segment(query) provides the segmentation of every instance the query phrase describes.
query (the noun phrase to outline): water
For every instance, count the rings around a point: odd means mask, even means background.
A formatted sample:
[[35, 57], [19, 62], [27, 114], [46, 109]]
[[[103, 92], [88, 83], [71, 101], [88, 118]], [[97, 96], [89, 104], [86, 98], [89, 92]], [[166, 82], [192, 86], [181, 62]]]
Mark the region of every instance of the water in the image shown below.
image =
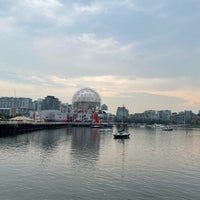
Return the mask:
[[66, 128], [54, 130], [44, 130], [14, 137], [0, 138], [0, 199], [5, 200], [46, 200], [67, 200], [91, 200], [95, 199], [100, 200], [136, 200], [140, 199], [144, 200], [148, 199], [157, 200], [195, 200], [200, 199], [200, 130], [175, 130], [171, 132], [163, 132], [160, 130], [135, 129], [130, 127], [131, 138], [128, 140], [113, 140], [113, 132], [98, 132], [98, 129], [82, 128]]

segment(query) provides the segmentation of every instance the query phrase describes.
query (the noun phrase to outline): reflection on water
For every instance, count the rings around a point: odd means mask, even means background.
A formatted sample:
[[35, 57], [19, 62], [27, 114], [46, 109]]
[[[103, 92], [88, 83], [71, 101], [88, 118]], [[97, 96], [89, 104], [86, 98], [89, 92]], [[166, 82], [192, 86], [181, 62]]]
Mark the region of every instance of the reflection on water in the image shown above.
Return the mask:
[[82, 158], [83, 156], [88, 158], [91, 157], [97, 157], [98, 155], [99, 148], [100, 142], [100, 134], [98, 133], [98, 129], [84, 128], [73, 128], [72, 143], [72, 152], [73, 156], [77, 156], [80, 157], [79, 154], [80, 154]]
[[97, 129], [85, 128], [78, 127], [78, 128], [71, 127], [62, 129], [39, 131], [14, 137], [0, 138], [0, 193], [1, 199], [53, 199], [137, 199], [188, 199], [194, 200], [199, 199], [200, 165], [200, 129], [186, 130], [175, 130], [171, 132], [163, 132], [159, 129], [153, 130], [129, 128], [131, 135], [130, 140], [113, 140], [113, 132], [104, 132]]

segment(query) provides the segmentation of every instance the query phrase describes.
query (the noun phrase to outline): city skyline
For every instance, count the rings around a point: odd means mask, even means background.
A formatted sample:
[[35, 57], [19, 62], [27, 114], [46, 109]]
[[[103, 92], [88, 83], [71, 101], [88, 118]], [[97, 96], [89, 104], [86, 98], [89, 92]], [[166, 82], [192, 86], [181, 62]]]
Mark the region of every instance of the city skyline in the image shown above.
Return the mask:
[[102, 104], [106, 104], [114, 114], [118, 106], [124, 105], [131, 113], [142, 112], [146, 110], [163, 110], [167, 109], [177, 112], [184, 110], [191, 110], [196, 113], [200, 110], [200, 81], [198, 77], [200, 72], [199, 63], [200, 44], [199, 37], [200, 30], [199, 26], [200, 8], [200, 2], [193, 0], [189, 1], [185, 0], [154, 0], [150, 2], [143, 0], [119, 0], [101, 1], [86, 0], [82, 1], [44, 0], [24, 0], [8, 1], [1, 0], [0, 5], [1, 9], [0, 18], [0, 96], [7, 96], [28, 97], [35, 99], [51, 95], [58, 97], [61, 101], [70, 103], [75, 92], [82, 88], [87, 87], [95, 89], [101, 96]]
[[[17, 104], [17, 108], [20, 109], [26, 109], [30, 111], [34, 111], [49, 110], [54, 110], [61, 111], [62, 113], [63, 106], [69, 106], [69, 107], [74, 109], [73, 102], [69, 103], [70, 102], [63, 102], [58, 98], [55, 96], [49, 95], [43, 98], [33, 99], [29, 97], [0, 97], [0, 108], [3, 109], [11, 109], [10, 112], [13, 107], [14, 109], [16, 104], [13, 102], [18, 102]], [[128, 108], [124, 105], [118, 105], [115, 109], [117, 110], [114, 112], [110, 112], [109, 105], [104, 104], [100, 104], [99, 112], [101, 110], [108, 110], [110, 114], [117, 115], [118, 111], [122, 109], [125, 109], [127, 113], [130, 113], [128, 115], [142, 114], [149, 113], [153, 113], [157, 114], [160, 112], [164, 112], [168, 113], [175, 114], [192, 113], [195, 115], [199, 115], [200, 113], [200, 109], [196, 114], [195, 112], [194, 114], [192, 110], [182, 110], [176, 111], [167, 109], [167, 108], [163, 110], [154, 110], [150, 108], [147, 109], [140, 112], [135, 112], [133, 113], [129, 112], [129, 108]], [[38, 105], [41, 106], [38, 110]], [[53, 99], [54, 103], [52, 105], [52, 101]], [[44, 109], [46, 105], [48, 108]], [[82, 88], [82, 89], [86, 89], [86, 88]], [[91, 89], [89, 88], [87, 88], [87, 89]], [[49, 104], [49, 105], [46, 104], [50, 103]], [[41, 103], [44, 102], [46, 103]], [[51, 108], [48, 107], [50, 106]], [[51, 107], [53, 106], [54, 108]]]

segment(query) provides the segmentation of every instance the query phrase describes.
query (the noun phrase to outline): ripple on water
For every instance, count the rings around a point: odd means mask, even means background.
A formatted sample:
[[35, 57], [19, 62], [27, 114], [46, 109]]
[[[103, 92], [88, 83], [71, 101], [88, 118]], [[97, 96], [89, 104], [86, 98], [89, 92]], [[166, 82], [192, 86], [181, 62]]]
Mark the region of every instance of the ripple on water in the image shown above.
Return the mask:
[[92, 199], [142, 199], [163, 200], [170, 199], [180, 200], [184, 199], [191, 200], [195, 200], [199, 199], [200, 165], [200, 131], [186, 133], [180, 129], [169, 134], [164, 134], [160, 131], [149, 131], [145, 129], [131, 129], [131, 139], [124, 141], [120, 141], [114, 140], [111, 133], [94, 132], [87, 128], [76, 128], [74, 129], [63, 129], [34, 132], [29, 134], [8, 138], [0, 138], [0, 194], [2, 199], [46, 199], [51, 200], [60, 199], [81, 199], [85, 200]]

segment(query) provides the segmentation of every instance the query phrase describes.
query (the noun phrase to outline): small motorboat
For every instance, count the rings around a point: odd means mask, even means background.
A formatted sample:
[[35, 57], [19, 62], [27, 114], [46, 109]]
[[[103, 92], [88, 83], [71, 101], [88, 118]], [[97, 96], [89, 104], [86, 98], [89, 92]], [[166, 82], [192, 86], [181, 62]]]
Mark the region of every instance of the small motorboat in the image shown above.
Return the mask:
[[93, 128], [102, 128], [102, 126], [98, 124], [94, 124], [89, 127]]
[[171, 127], [164, 127], [163, 126], [162, 131], [173, 131], [173, 128]]
[[126, 132], [119, 132], [115, 134], [114, 135], [114, 139], [129, 139], [130, 134]]
[[120, 127], [120, 129], [118, 129], [116, 134], [114, 134], [114, 139], [129, 139], [130, 134], [126, 131], [127, 129], [125, 128], [127, 128], [125, 124], [122, 124]]

